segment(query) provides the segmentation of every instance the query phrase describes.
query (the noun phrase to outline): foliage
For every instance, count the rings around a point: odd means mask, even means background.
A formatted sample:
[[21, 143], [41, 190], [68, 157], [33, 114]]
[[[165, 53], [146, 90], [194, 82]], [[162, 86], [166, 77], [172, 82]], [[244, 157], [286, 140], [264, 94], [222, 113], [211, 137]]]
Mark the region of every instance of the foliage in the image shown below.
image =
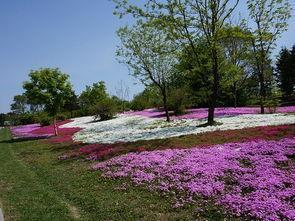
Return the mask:
[[6, 115], [4, 113], [0, 113], [0, 126], [4, 126], [4, 123], [6, 119]]
[[74, 111], [79, 110], [80, 107], [79, 104], [78, 96], [76, 95], [74, 91], [71, 91], [71, 95], [70, 95], [69, 99], [67, 99], [62, 109], [65, 111], [69, 111], [70, 113], [70, 117], [74, 117], [73, 114]]
[[106, 121], [104, 120], [109, 120], [113, 118], [117, 111], [117, 107], [114, 101], [110, 98], [105, 98], [105, 99], [99, 102], [95, 107], [95, 120]]
[[43, 105], [45, 106], [45, 110], [52, 116], [54, 117], [55, 135], [59, 134], [58, 133], [56, 122], [56, 115], [60, 112], [62, 107], [65, 105], [66, 101], [70, 99], [72, 94], [72, 86], [69, 80], [69, 76], [63, 73], [57, 68], [54, 69], [50, 68], [42, 68], [36, 71], [32, 71], [29, 75], [30, 79], [29, 81], [24, 82], [23, 87], [25, 90], [25, 94], [28, 99], [32, 104]]
[[294, 96], [295, 80], [295, 44], [291, 50], [284, 48], [283, 48], [280, 52], [278, 59], [276, 63], [276, 75], [278, 82], [279, 86], [283, 93], [283, 98], [285, 102], [291, 101], [292, 97]]
[[268, 96], [266, 100], [265, 105], [268, 109], [268, 112], [271, 113], [275, 113], [281, 102], [282, 94], [282, 92], [278, 89], [280, 88], [274, 87], [273, 88], [270, 95]]
[[166, 32], [161, 29], [156, 28], [153, 23], [147, 22], [143, 23], [140, 19], [134, 26], [121, 28], [117, 32], [122, 45], [117, 51], [117, 55], [122, 59], [121, 62], [125, 63], [131, 69], [133, 76], [137, 77], [144, 85], [150, 85], [152, 84], [157, 87], [162, 98], [163, 104], [165, 111], [167, 121], [170, 121], [170, 119], [167, 107], [167, 100], [169, 83], [171, 76], [175, 70], [174, 67], [177, 62], [175, 54], [176, 53], [176, 49]]
[[247, 0], [247, 4], [249, 12], [250, 17], [253, 21], [255, 25], [251, 30], [253, 37], [253, 44], [252, 42], [256, 64], [256, 72], [259, 77], [260, 87], [260, 99], [261, 113], [264, 113], [264, 106], [267, 95], [266, 85], [265, 80], [265, 74], [268, 63], [267, 61], [270, 57], [271, 52], [275, 45], [276, 40], [280, 37], [283, 32], [287, 30], [288, 23], [287, 22], [291, 16], [291, 12], [292, 8], [289, 0]]
[[81, 94], [79, 97], [79, 103], [81, 108], [85, 115], [92, 114], [94, 110], [96, 105], [100, 102], [104, 100], [108, 95], [106, 89], [105, 82], [101, 81], [97, 82], [99, 83], [95, 83], [91, 86], [86, 86], [86, 88]]
[[25, 82], [23, 86], [25, 90], [25, 94], [31, 103], [36, 104], [41, 104], [45, 105], [45, 109], [51, 116], [55, 116], [61, 109], [67, 100], [69, 100], [72, 92], [72, 87], [69, 81], [69, 76], [63, 73], [57, 68], [54, 69], [50, 68], [42, 68], [38, 70], [33, 71], [29, 74], [30, 80]]
[[134, 97], [130, 104], [130, 108], [133, 110], [143, 110], [148, 108], [159, 107], [160, 107], [161, 103], [158, 98], [159, 96], [157, 91], [155, 87], [151, 86], [144, 88], [144, 91], [134, 96]]
[[168, 109], [173, 111], [175, 115], [179, 115], [184, 114], [186, 109], [189, 105], [189, 101], [187, 97], [187, 91], [183, 88], [175, 88], [168, 94], [170, 95], [168, 101]]
[[52, 122], [51, 118], [47, 116], [46, 118], [45, 116], [39, 119], [39, 121], [40, 125], [43, 126], [47, 126], [51, 124]]
[[14, 96], [13, 101], [13, 103], [11, 105], [11, 111], [16, 114], [23, 114], [28, 111], [28, 101], [26, 95], [22, 94], [23, 95], [18, 95]]

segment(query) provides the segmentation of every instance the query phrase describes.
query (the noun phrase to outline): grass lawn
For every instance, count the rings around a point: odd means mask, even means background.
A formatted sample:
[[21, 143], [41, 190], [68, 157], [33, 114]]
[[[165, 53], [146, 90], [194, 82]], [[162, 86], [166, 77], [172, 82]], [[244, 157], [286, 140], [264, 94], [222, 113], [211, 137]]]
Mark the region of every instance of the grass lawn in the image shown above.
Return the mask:
[[219, 220], [223, 218], [214, 210], [200, 218], [191, 206], [180, 209], [173, 209], [171, 206], [172, 202], [169, 196], [165, 197], [148, 191], [138, 187], [134, 187], [125, 189], [120, 188], [126, 181], [120, 180], [118, 181], [102, 178], [98, 172], [89, 171], [89, 161], [82, 160], [75, 160], [59, 161], [58, 156], [65, 151], [70, 149], [71, 147], [60, 144], [48, 144], [41, 140], [29, 141], [11, 141], [10, 132], [6, 129], [1, 129], [0, 134], [0, 206], [3, 210], [5, 220], [36, 220], [40, 221], [45, 220], [151, 220], [192, 220], [199, 219]]

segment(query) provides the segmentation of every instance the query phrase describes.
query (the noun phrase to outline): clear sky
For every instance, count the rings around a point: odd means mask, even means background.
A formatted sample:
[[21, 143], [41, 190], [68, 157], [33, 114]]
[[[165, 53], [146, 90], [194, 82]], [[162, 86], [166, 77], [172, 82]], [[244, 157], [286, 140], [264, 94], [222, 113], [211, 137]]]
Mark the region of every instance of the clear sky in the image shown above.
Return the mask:
[[[126, 67], [116, 61], [115, 51], [119, 41], [116, 36], [115, 32], [120, 26], [128, 23], [128, 19], [120, 20], [112, 14], [114, 7], [113, 3], [108, 0], [0, 0], [0, 112], [8, 112], [14, 95], [22, 93], [22, 84], [27, 78], [28, 73], [32, 69], [37, 69], [41, 67], [58, 67], [64, 72], [69, 74], [75, 90], [78, 94], [88, 85], [101, 80], [105, 81], [109, 92], [114, 94], [116, 86], [121, 79], [130, 87], [131, 95], [143, 90], [139, 82], [130, 76]], [[291, 47], [295, 42], [295, 21], [294, 15], [290, 21], [289, 31], [285, 33], [278, 43], [278, 47], [275, 53], [283, 46]], [[242, 14], [247, 13], [242, 3], [240, 7]]]

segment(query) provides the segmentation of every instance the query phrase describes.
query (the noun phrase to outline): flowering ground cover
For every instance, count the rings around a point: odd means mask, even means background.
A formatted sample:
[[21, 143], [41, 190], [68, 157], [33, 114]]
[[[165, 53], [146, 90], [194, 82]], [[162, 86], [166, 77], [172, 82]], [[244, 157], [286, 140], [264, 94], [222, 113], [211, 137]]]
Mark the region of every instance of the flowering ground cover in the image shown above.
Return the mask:
[[86, 143], [106, 143], [129, 142], [144, 140], [165, 139], [171, 137], [175, 137], [192, 134], [199, 134], [207, 132], [231, 130], [240, 129], [263, 126], [283, 125], [295, 123], [295, 114], [267, 114], [263, 115], [259, 114], [247, 114], [232, 116], [223, 116], [218, 118], [219, 125], [214, 126], [200, 127], [207, 121], [204, 119], [176, 119], [169, 123], [161, 118], [151, 118], [140, 116], [122, 114], [117, 116], [117, 118], [101, 122], [93, 122], [93, 116], [73, 119], [73, 122], [61, 126], [61, 128], [73, 128], [77, 127], [84, 128], [73, 136], [73, 140], [76, 141]]
[[[11, 132], [13, 137], [16, 138], [46, 138], [50, 137], [54, 135], [54, 125], [44, 126], [43, 127], [39, 124], [31, 124], [29, 125], [23, 125], [19, 126], [11, 127]], [[55, 137], [54, 137], [48, 140], [50, 142], [67, 142], [72, 141], [72, 137], [74, 133], [78, 132], [81, 128], [60, 128], [60, 126], [71, 122], [71, 120], [67, 120], [65, 121], [61, 121], [56, 124], [59, 128], [59, 136]]]
[[23, 125], [19, 126], [11, 127], [11, 132], [13, 137], [16, 138], [30, 138], [47, 137], [52, 136], [53, 134], [48, 132], [46, 133], [39, 133], [37, 134], [33, 132], [37, 130], [38, 130], [42, 127], [41, 126], [40, 124], [30, 124], [28, 125]]
[[[227, 108], [216, 108], [215, 111], [215, 117], [228, 116], [233, 116], [245, 114], [259, 114], [260, 112], [260, 108], [256, 107], [239, 107], [235, 108], [229, 107], [225, 107]], [[208, 115], [208, 108], [196, 108], [194, 109], [188, 109], [185, 114], [177, 116], [173, 116], [173, 114], [171, 111], [172, 117], [172, 119], [203, 119], [207, 117]], [[147, 110], [139, 111], [133, 111], [125, 112], [126, 115], [130, 115], [141, 116], [152, 118], [163, 118], [165, 117], [165, 113], [156, 109], [145, 109]], [[279, 107], [276, 109], [276, 113], [294, 113], [295, 111], [295, 106], [287, 106], [285, 107]], [[266, 108], [266, 113], [270, 113], [270, 110]]]
[[[199, 148], [206, 148], [211, 145], [232, 142], [246, 142], [263, 139], [268, 140], [278, 140], [284, 138], [293, 137], [295, 133], [295, 125], [282, 125], [280, 126], [273, 126], [249, 128], [237, 130], [219, 131], [210, 132], [197, 135], [190, 135], [179, 137], [145, 141], [140, 141], [127, 143], [105, 144], [80, 144], [76, 143], [71, 145], [71, 150], [64, 153], [58, 158], [61, 160], [72, 159], [81, 157], [90, 160], [105, 160], [117, 156], [132, 152], [137, 152], [159, 150], [170, 149]], [[53, 139], [52, 137], [49, 141]]]
[[295, 152], [295, 137], [292, 138], [286, 138], [276, 141], [264, 141], [264, 140], [241, 143], [228, 143], [220, 145], [216, 145], [205, 149], [196, 148], [190, 149], [170, 149], [162, 151], [157, 151], [136, 153], [132, 153], [114, 158], [105, 162], [97, 163], [92, 166], [93, 169], [102, 171], [104, 176], [111, 178], [130, 178], [135, 184], [145, 186], [151, 190], [156, 191], [175, 196], [175, 207], [180, 207], [184, 205], [191, 204], [195, 205], [198, 211], [202, 211], [207, 202], [212, 201], [223, 208], [226, 213], [231, 214], [237, 217], [248, 217], [249, 219], [270, 220], [276, 221], [283, 220], [295, 220], [294, 200], [295, 194], [295, 164], [294, 160]]

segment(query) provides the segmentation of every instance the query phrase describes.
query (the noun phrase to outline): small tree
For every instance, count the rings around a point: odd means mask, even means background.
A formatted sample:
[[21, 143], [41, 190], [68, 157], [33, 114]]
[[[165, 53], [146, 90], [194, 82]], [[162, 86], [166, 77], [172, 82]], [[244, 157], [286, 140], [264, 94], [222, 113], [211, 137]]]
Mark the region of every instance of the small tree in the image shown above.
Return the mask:
[[121, 105], [120, 103], [121, 109], [121, 111], [125, 111], [126, 107], [126, 101], [130, 100], [129, 99], [129, 91], [130, 91], [128, 86], [121, 80], [121, 82], [120, 80], [117, 87], [115, 87], [116, 96], [119, 98]]
[[148, 85], [154, 84], [159, 89], [163, 104], [167, 121], [170, 121], [170, 118], [167, 105], [168, 88], [169, 84], [169, 79], [174, 71], [174, 66], [177, 61], [175, 54], [175, 48], [173, 51], [173, 44], [165, 33], [165, 32], [154, 27], [153, 24], [143, 23], [139, 21], [132, 28], [126, 27], [119, 29], [118, 34], [122, 42], [122, 46], [118, 50], [116, 54], [122, 58], [122, 62], [126, 63], [131, 70], [134, 76], [140, 79], [143, 84]]
[[95, 107], [95, 120], [98, 120], [103, 121], [112, 119], [117, 112], [117, 109], [116, 104], [112, 98], [106, 97], [108, 98], [106, 98], [98, 103]]
[[86, 88], [81, 94], [79, 97], [79, 102], [82, 109], [85, 113], [83, 114], [93, 114], [92, 111], [94, 111], [95, 105], [102, 101], [103, 100], [108, 96], [105, 84], [105, 82], [101, 81], [97, 82], [99, 83], [95, 83], [91, 86], [86, 86]]
[[29, 75], [30, 79], [29, 81], [24, 82], [23, 87], [25, 91], [25, 95], [27, 96], [29, 103], [37, 104], [45, 106], [45, 110], [53, 117], [54, 123], [54, 127], [55, 135], [58, 135], [58, 130], [56, 122], [56, 117], [67, 100], [71, 97], [72, 87], [69, 81], [69, 76], [63, 73], [57, 68], [54, 69], [50, 68], [42, 68], [35, 71], [31, 71]]
[[260, 88], [260, 102], [261, 112], [263, 115], [267, 94], [265, 79], [265, 74], [267, 66], [267, 61], [270, 57], [271, 51], [275, 45], [276, 40], [280, 37], [283, 32], [287, 30], [288, 23], [287, 22], [291, 15], [291, 6], [289, 0], [247, 0], [247, 3], [250, 17], [251, 17], [255, 25], [252, 30], [253, 40], [253, 48], [255, 56], [256, 64], [256, 68], [257, 74], [259, 78]]

